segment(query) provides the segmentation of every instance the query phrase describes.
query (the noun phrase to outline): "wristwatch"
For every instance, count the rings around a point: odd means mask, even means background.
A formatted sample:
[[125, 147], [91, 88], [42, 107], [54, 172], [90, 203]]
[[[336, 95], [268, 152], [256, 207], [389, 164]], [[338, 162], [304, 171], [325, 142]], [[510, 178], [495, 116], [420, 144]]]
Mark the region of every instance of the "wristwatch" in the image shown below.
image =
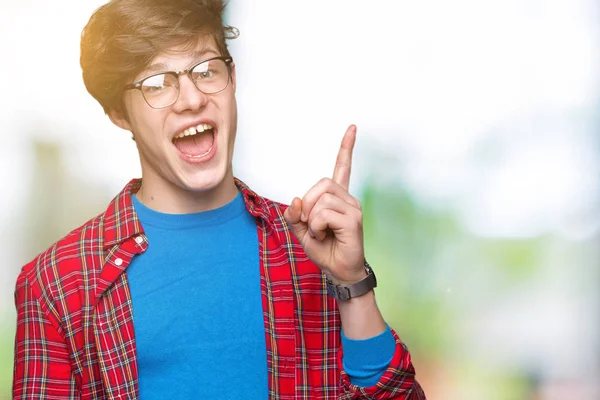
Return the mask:
[[330, 281], [330, 279], [326, 277], [327, 288], [330, 295], [337, 300], [342, 301], [346, 301], [356, 297], [362, 296], [377, 287], [377, 281], [373, 270], [365, 259], [364, 266], [365, 270], [367, 273], [367, 277], [351, 285], [337, 285]]

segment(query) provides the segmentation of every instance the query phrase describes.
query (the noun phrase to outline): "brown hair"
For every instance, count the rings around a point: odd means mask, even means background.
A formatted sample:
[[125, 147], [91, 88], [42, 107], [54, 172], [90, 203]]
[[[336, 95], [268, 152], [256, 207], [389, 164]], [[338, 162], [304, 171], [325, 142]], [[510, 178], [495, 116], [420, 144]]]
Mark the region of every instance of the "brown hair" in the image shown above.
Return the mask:
[[194, 46], [202, 35], [209, 35], [213, 37], [222, 56], [230, 57], [225, 40], [238, 37], [237, 28], [223, 25], [222, 19], [225, 3], [221, 0], [111, 0], [94, 12], [82, 32], [80, 61], [85, 85], [88, 91], [102, 106], [106, 113], [111, 111], [124, 112], [123, 96], [123, 86], [133, 80], [135, 76], [145, 69], [156, 56], [175, 46], [184, 45]]

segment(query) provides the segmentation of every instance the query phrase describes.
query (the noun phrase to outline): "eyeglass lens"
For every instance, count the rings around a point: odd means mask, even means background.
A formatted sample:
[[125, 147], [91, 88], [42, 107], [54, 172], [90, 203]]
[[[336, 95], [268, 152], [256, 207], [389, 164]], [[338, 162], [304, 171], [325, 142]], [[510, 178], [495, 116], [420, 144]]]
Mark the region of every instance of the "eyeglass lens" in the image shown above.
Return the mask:
[[[147, 103], [154, 108], [162, 108], [170, 106], [177, 100], [179, 93], [179, 81], [175, 73], [164, 73], [151, 76], [145, 79], [142, 83], [140, 88]], [[222, 59], [216, 59], [204, 62], [197, 65], [190, 71], [190, 75], [194, 83], [199, 90], [206, 94], [212, 94], [222, 91], [227, 86], [229, 78], [229, 73], [227, 65]]]

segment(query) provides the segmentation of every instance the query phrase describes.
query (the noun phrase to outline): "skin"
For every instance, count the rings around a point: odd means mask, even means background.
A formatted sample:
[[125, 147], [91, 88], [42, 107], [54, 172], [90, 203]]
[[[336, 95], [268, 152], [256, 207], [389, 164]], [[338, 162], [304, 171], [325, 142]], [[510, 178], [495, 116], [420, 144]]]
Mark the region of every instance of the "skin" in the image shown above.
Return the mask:
[[[352, 155], [357, 133], [356, 126], [350, 125], [345, 134], [337, 158], [332, 179], [326, 178], [322, 179], [309, 190], [302, 198], [294, 198], [290, 206], [285, 212], [284, 216], [301, 244], [308, 257], [335, 283], [347, 285], [360, 281], [367, 275], [364, 266], [364, 248], [362, 224], [363, 220], [360, 202], [348, 192], [352, 161]], [[387, 327], [376, 303], [374, 292], [370, 291], [365, 295], [345, 301], [337, 301], [345, 337], [357, 340], [370, 338], [383, 333]]]
[[[133, 133], [137, 144], [142, 170], [142, 185], [137, 195], [138, 199], [149, 208], [165, 213], [177, 214], [198, 212], [218, 208], [233, 200], [238, 191], [233, 179], [232, 162], [237, 125], [237, 117], [235, 65], [232, 64], [231, 81], [225, 90], [216, 94], [206, 95], [199, 91], [187, 76], [180, 76], [180, 95], [175, 104], [163, 109], [153, 109], [147, 104], [138, 90], [128, 90], [124, 95], [126, 114], [108, 113], [111, 120], [118, 126]], [[363, 265], [364, 252], [361, 205], [348, 191], [352, 160], [352, 153], [356, 138], [356, 127], [352, 124], [345, 133], [336, 162], [333, 177], [320, 180], [301, 198], [295, 198], [283, 214], [307, 255], [334, 283], [351, 284], [363, 279], [366, 275]], [[366, 339], [382, 333], [386, 328], [372, 291], [362, 296], [338, 303], [344, 334], [350, 339]], [[186, 128], [203, 120], [210, 120], [217, 129], [217, 151], [212, 159], [199, 165], [182, 160], [171, 139]], [[160, 68], [142, 71], [134, 81], [161, 70], [181, 71], [204, 59], [220, 55], [212, 38], [199, 41], [195, 54], [182, 48], [160, 55], [150, 65], [160, 64]]]
[[[237, 124], [237, 105], [235, 96], [236, 82], [235, 64], [232, 64], [231, 80], [226, 89], [219, 93], [207, 95], [199, 91], [187, 76], [179, 77], [180, 91], [178, 99], [172, 106], [162, 109], [154, 109], [148, 106], [139, 90], [130, 90], [124, 92], [125, 115], [112, 112], [108, 115], [116, 125], [133, 133], [137, 144], [142, 170], [142, 185], [136, 197], [149, 208], [165, 213], [180, 214], [204, 211], [220, 207], [233, 200], [238, 191], [234, 183], [232, 168], [232, 161]], [[211, 121], [217, 130], [216, 138], [217, 152], [210, 161], [200, 164], [189, 163], [182, 159], [172, 141], [173, 137], [189, 126], [205, 120]], [[139, 73], [134, 82], [156, 72], [183, 70], [202, 60], [220, 55], [213, 38], [199, 42], [195, 52], [177, 48], [168, 53], [159, 55], [150, 64], [150, 68]], [[152, 65], [164, 64], [153, 70]]]

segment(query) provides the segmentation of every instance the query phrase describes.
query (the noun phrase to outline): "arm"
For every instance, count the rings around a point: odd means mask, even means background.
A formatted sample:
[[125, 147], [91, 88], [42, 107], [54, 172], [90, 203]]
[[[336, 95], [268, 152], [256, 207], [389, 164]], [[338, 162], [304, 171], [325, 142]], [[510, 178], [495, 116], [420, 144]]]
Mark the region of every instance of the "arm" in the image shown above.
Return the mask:
[[74, 399], [79, 398], [79, 392], [72, 376], [67, 347], [64, 339], [57, 329], [58, 325], [50, 316], [48, 310], [43, 307], [40, 300], [34, 295], [31, 287], [28, 283], [23, 271], [17, 281], [15, 296], [15, 302], [17, 313], [17, 328], [15, 342], [13, 386], [13, 399]]
[[[415, 400], [426, 400], [425, 394], [415, 378], [415, 371], [407, 348], [400, 340], [397, 334], [392, 329], [392, 334], [396, 342], [395, 352], [387, 369], [380, 378], [378, 383], [369, 387], [362, 387], [352, 384], [349, 376], [344, 369], [343, 356], [343, 347], [338, 354], [338, 367], [341, 372], [341, 399], [392, 399]], [[372, 291], [362, 296], [345, 301], [337, 302], [344, 334], [349, 339], [362, 340], [371, 338], [380, 334], [386, 330], [386, 325], [376, 304], [374, 292]]]
[[[284, 213], [285, 218], [308, 257], [323, 271], [330, 281], [339, 284], [346, 285], [358, 282], [365, 277], [364, 260], [363, 219], [361, 203], [348, 192], [352, 160], [352, 154], [356, 138], [356, 127], [352, 124], [347, 130], [340, 147], [332, 179], [323, 178], [308, 191], [302, 199], [295, 197]], [[375, 386], [367, 388], [361, 388], [351, 384], [343, 368], [341, 348], [338, 359], [338, 365], [342, 378], [342, 391], [341, 398], [350, 399], [399, 399], [410, 400], [425, 399], [423, 392], [414, 377], [415, 373], [408, 350], [393, 332], [396, 343], [395, 353], [386, 371]], [[373, 291], [346, 302], [337, 302], [344, 333], [349, 339], [360, 339], [371, 338], [380, 334], [385, 330], [385, 323], [377, 306]]]

